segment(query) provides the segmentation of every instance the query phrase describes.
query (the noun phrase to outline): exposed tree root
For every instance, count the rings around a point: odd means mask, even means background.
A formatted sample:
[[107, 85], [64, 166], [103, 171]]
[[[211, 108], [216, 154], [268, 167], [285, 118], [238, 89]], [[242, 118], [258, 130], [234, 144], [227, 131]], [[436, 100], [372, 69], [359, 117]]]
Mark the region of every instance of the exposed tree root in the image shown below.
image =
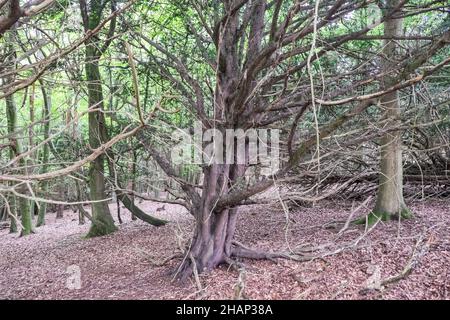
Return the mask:
[[174, 259], [183, 257], [183, 255], [179, 253], [175, 253], [161, 260], [157, 260], [154, 258], [150, 256], [147, 257], [147, 260], [153, 265], [158, 267], [166, 265], [166, 264]]
[[269, 252], [261, 250], [251, 249], [236, 241], [233, 241], [234, 246], [232, 253], [232, 257], [241, 258], [251, 259], [256, 260], [269, 260], [273, 262], [277, 262], [277, 259], [284, 259], [297, 261], [301, 262], [304, 261], [308, 261], [313, 259], [317, 256], [309, 253], [319, 250], [321, 246], [316, 247], [305, 250], [299, 250], [296, 252]]
[[360, 225], [364, 225], [371, 226], [381, 221], [389, 221], [390, 219], [390, 215], [385, 213], [379, 213], [371, 211], [369, 214], [360, 218], [353, 220], [353, 224]]
[[401, 213], [393, 214], [386, 212], [382, 212], [372, 211], [367, 215], [355, 220], [353, 220], [353, 224], [362, 225], [366, 225], [371, 226], [380, 221], [385, 221], [385, 222], [394, 220], [403, 219], [410, 219], [413, 217], [413, 213], [407, 208], [403, 208], [400, 212]]
[[[218, 265], [226, 263], [232, 266], [240, 272], [241, 266], [238, 261], [232, 258], [240, 258], [258, 260], [268, 260], [276, 263], [278, 259], [285, 259], [300, 262], [305, 262], [318, 259], [325, 260], [325, 257], [337, 254], [349, 249], [358, 247], [362, 239], [376, 227], [378, 221], [355, 240], [348, 242], [339, 247], [331, 249], [332, 244], [328, 243], [316, 246], [304, 248], [299, 248], [294, 251], [278, 252], [272, 252], [250, 248], [237, 241], [231, 241], [232, 247], [229, 255], [223, 255], [220, 261], [216, 261], [217, 263], [209, 264], [209, 268], [199, 269], [199, 265], [194, 255], [190, 252], [184, 255], [184, 258], [174, 275], [174, 279], [184, 282], [192, 276], [196, 277], [197, 274], [210, 271]], [[344, 228], [340, 230], [346, 230]]]
[[259, 260], [269, 260], [275, 262], [277, 258], [283, 258], [287, 257], [284, 254], [280, 253], [275, 253], [252, 249], [239, 245], [239, 246], [235, 244], [235, 246], [232, 252], [232, 257], [243, 258]]

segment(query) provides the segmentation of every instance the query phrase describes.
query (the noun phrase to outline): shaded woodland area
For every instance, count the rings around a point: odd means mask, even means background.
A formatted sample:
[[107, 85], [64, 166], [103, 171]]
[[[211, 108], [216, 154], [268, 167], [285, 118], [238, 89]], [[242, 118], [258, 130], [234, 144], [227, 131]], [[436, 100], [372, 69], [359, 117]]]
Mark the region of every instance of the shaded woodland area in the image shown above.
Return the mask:
[[427, 0], [61, 0], [0, 0], [0, 255], [0, 299], [450, 299], [450, 1]]

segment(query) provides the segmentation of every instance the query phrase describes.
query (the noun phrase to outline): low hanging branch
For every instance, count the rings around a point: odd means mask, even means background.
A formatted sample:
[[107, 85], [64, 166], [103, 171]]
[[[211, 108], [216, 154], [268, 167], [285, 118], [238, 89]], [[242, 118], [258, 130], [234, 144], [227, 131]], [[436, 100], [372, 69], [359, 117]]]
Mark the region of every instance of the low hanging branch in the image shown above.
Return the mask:
[[122, 133], [114, 137], [106, 143], [95, 149], [93, 151], [89, 156], [84, 158], [65, 168], [51, 172], [41, 174], [27, 175], [0, 175], [0, 181], [24, 182], [29, 181], [40, 181], [47, 180], [66, 175], [80, 168], [90, 162], [94, 160], [118, 142], [131, 136], [132, 136], [142, 129], [142, 126], [135, 127], [134, 129], [128, 130], [132, 127], [129, 124], [122, 132]]

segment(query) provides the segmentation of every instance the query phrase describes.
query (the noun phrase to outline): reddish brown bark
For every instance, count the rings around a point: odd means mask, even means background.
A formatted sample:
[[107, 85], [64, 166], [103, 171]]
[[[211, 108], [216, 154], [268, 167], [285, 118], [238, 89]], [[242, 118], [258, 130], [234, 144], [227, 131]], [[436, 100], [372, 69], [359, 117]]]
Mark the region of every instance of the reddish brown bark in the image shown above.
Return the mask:
[[187, 259], [185, 259], [179, 270], [179, 278], [183, 280], [190, 276], [194, 267], [191, 256], [195, 262], [195, 266], [199, 273], [212, 270], [219, 265], [228, 261], [233, 255], [232, 241], [235, 233], [238, 211], [237, 207], [221, 209], [216, 209], [217, 196], [223, 192], [227, 192], [231, 188], [242, 181], [246, 168], [244, 165], [222, 165], [216, 164], [206, 168], [204, 172], [203, 193], [200, 203], [191, 210], [196, 220], [196, 226], [192, 243], [187, 253]]

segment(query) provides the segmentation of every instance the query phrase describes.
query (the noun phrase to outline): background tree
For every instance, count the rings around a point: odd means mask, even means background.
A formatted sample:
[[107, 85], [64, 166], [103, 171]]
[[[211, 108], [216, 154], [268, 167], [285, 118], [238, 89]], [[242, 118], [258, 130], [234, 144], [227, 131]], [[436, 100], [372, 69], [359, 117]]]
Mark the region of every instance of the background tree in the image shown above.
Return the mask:
[[[51, 93], [44, 86], [44, 84], [41, 80], [40, 84], [43, 100], [44, 105], [43, 109], [42, 116], [44, 122], [43, 129], [43, 139], [45, 140], [49, 139], [50, 131], [51, 109]], [[44, 144], [42, 152], [42, 167], [41, 172], [44, 173], [48, 172], [49, 166], [50, 147], [49, 144]], [[36, 227], [40, 226], [45, 225], [45, 216], [47, 208], [47, 204], [44, 202], [40, 204], [40, 205]], [[49, 188], [48, 187], [49, 183], [45, 179], [40, 186], [41, 190], [41, 194], [44, 195], [48, 192]]]
[[[380, 168], [379, 187], [376, 204], [373, 213], [374, 217], [379, 217], [385, 220], [397, 217], [407, 218], [411, 216], [409, 209], [406, 206], [403, 195], [403, 190], [402, 131], [393, 131], [385, 134], [381, 140], [381, 155]], [[401, 57], [399, 50], [400, 48], [394, 39], [403, 36], [403, 18], [390, 17], [385, 20], [384, 25], [384, 34], [386, 38], [383, 50], [383, 70], [384, 74], [382, 84], [382, 90], [395, 85], [396, 81], [396, 75], [391, 73], [399, 62], [397, 57]], [[401, 102], [397, 91], [394, 91], [380, 98], [383, 109], [386, 118], [394, 122], [401, 118]], [[387, 0], [382, 12], [386, 15], [394, 8], [398, 6], [400, 2], [396, 0]]]
[[[103, 46], [97, 37], [87, 41], [85, 48], [86, 52], [85, 65], [86, 79], [88, 82], [88, 101], [89, 107], [97, 109], [97, 111], [89, 113], [89, 144], [91, 148], [97, 148], [103, 144], [106, 140], [107, 132], [105, 117], [103, 111], [105, 110], [101, 75], [99, 65], [99, 61], [102, 55], [110, 43], [110, 39], [107, 39]], [[88, 234], [89, 237], [105, 235], [117, 230], [110, 212], [106, 199], [107, 199], [105, 179], [105, 164], [104, 155], [100, 155], [91, 164], [89, 175], [89, 181], [90, 199], [97, 202], [92, 202], [92, 224]], [[80, 0], [80, 6], [85, 32], [95, 29], [101, 21], [103, 9], [107, 3], [114, 3], [109, 1], [91, 1], [88, 6], [84, 0]], [[109, 36], [112, 37], [114, 32], [115, 18], [111, 23]], [[113, 4], [110, 5], [114, 8]]]
[[[20, 137], [18, 137], [17, 112], [16, 101], [15, 103], [14, 95], [10, 95], [5, 98], [7, 120], [8, 124], [8, 129], [10, 149], [10, 160], [13, 160], [22, 153], [22, 142]], [[32, 219], [29, 201], [23, 197], [19, 197], [13, 202], [17, 205], [16, 212], [16, 216], [20, 215], [21, 219], [21, 236], [28, 235], [33, 232], [32, 227]], [[13, 34], [10, 34], [9, 41], [5, 55], [7, 56], [5, 60], [10, 64], [6, 71], [10, 71], [14, 69], [15, 64], [16, 54], [14, 47], [14, 38]], [[22, 173], [26, 173], [26, 158], [21, 158], [17, 163], [19, 167], [18, 170]], [[19, 189], [21, 193], [28, 193], [27, 186], [23, 184], [20, 186], [14, 186]], [[14, 77], [11, 75], [5, 78], [5, 83], [9, 84], [14, 82]], [[16, 230], [15, 220], [11, 224], [10, 232], [15, 232]], [[12, 216], [10, 220], [14, 220]]]

